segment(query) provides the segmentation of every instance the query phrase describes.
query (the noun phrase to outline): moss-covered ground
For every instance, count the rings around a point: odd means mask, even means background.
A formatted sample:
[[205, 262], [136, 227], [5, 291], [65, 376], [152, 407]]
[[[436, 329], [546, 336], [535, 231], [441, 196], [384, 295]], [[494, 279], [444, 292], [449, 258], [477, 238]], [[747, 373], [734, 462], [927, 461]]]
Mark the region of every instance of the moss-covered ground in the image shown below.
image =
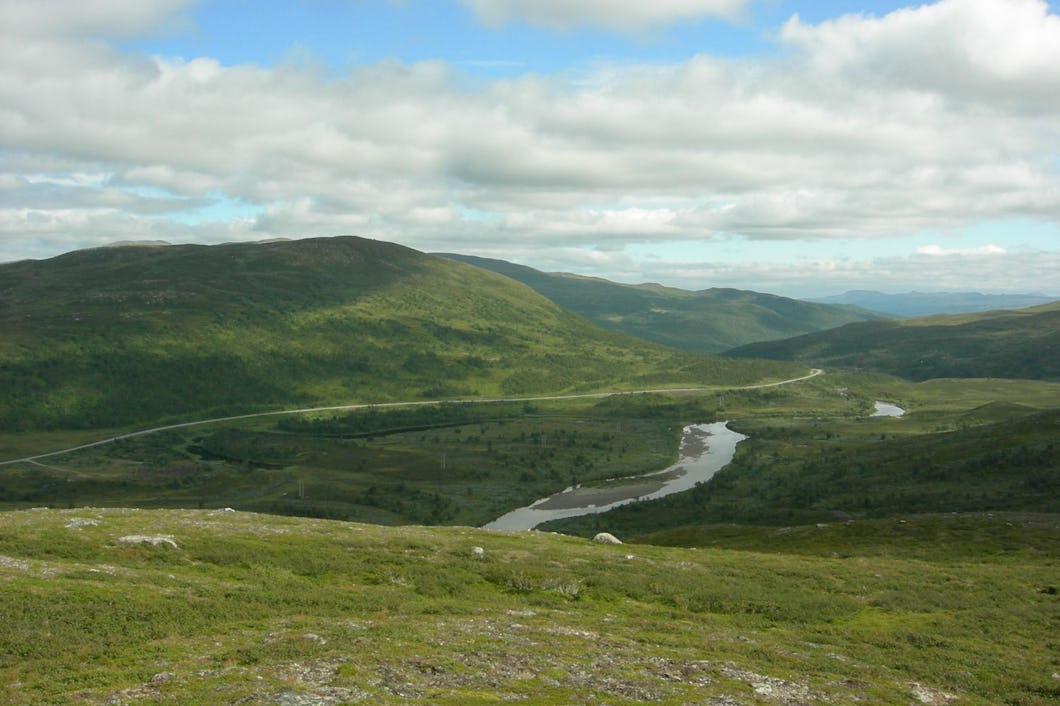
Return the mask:
[[[768, 535], [749, 530], [741, 548], [686, 549], [634, 544], [611, 546], [554, 534], [493, 532], [466, 528], [386, 527], [218, 510], [77, 509], [0, 513], [0, 701], [12, 704], [387, 704], [568, 703], [759, 704], [1051, 704], [1060, 696], [1057, 632], [1057, 525], [1041, 518], [994, 518], [989, 522], [1008, 522], [1002, 552], [989, 529], [962, 532], [959, 553], [905, 551], [900, 520], [859, 533], [856, 524], [843, 529], [793, 528], [788, 536], [803, 536], [798, 551], [771, 548]], [[942, 517], [917, 524], [914, 535], [947, 536]], [[833, 556], [841, 530], [862, 536]]]

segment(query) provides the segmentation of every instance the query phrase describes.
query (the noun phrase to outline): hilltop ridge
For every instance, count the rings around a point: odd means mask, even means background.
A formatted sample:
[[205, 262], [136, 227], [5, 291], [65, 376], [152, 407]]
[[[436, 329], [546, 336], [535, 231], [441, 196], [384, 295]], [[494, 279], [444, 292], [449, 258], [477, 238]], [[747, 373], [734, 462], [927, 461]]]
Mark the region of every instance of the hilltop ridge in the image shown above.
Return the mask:
[[985, 294], [977, 292], [909, 292], [897, 294], [890, 294], [872, 290], [852, 290], [841, 294], [815, 298], [807, 300], [822, 303], [856, 306], [897, 316], [908, 317], [930, 316], [936, 314], [949, 314], [983, 312], [993, 310], [1025, 308], [1049, 303], [1055, 299], [1039, 293], [1016, 294]]
[[1060, 358], [1055, 354], [1060, 348], [1060, 301], [1030, 308], [966, 314], [945, 314], [895, 321], [853, 323], [832, 330], [814, 333], [779, 341], [750, 344], [725, 352], [731, 356], [793, 361], [882, 372], [914, 380], [951, 377], [970, 378], [987, 377], [1060, 381]]

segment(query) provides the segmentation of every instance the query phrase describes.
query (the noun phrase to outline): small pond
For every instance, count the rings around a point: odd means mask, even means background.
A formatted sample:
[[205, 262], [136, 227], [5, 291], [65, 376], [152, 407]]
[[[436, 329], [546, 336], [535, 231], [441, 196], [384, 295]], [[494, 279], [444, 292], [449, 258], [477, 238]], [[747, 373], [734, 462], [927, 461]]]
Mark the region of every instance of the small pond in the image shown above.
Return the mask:
[[905, 410], [893, 404], [880, 401], [874, 402], [875, 410], [871, 416], [874, 417], [900, 417], [905, 414]]

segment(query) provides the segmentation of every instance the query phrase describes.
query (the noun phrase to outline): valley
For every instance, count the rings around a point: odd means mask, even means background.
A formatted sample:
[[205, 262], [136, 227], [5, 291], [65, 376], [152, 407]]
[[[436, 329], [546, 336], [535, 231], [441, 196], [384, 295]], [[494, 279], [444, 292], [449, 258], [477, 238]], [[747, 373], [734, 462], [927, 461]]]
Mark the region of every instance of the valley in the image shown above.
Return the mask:
[[802, 334], [835, 328], [847, 323], [890, 319], [891, 315], [855, 306], [807, 302], [753, 291], [717, 288], [700, 291], [690, 291], [654, 284], [629, 285], [565, 273], [547, 273], [505, 261], [443, 253], [444, 258], [466, 263], [509, 277], [528, 286], [560, 306], [586, 318], [602, 328], [696, 353], [716, 354], [741, 345], [788, 338]]
[[[953, 318], [860, 322], [764, 346], [789, 360], [708, 356], [603, 330], [531, 289], [494, 272], [361, 238], [341, 238], [255, 245], [117, 249], [0, 266], [0, 383], [0, 676], [8, 703], [492, 703], [499, 697], [546, 703], [893, 704], [926, 703], [1045, 705], [1060, 696], [1055, 645], [1044, 639], [1057, 618], [1055, 570], [1060, 556], [1060, 385], [1051, 368], [1056, 306]], [[543, 524], [535, 532], [476, 529], [568, 487], [582, 491], [550, 502], [585, 506], [585, 497], [650, 496], [644, 475], [674, 467], [690, 428], [720, 430], [732, 429], [731, 459], [682, 492]], [[922, 361], [948, 359], [961, 376], [937, 377]], [[585, 540], [604, 530], [626, 543], [612, 548]], [[733, 300], [733, 322], [748, 314]]]
[[[4, 264], [0, 316], [13, 334], [0, 347], [7, 393], [0, 404], [0, 507], [63, 506], [218, 507], [369, 522], [484, 525], [513, 510], [568, 487], [657, 472], [676, 462], [681, 428], [724, 420], [750, 438], [719, 477], [677, 496], [563, 523], [564, 531], [585, 533], [612, 523], [629, 535], [690, 524], [807, 522], [932, 510], [1030, 509], [1053, 512], [1056, 452], [1049, 442], [1060, 392], [1055, 381], [985, 380], [976, 372], [995, 373], [995, 341], [1016, 358], [1048, 367], [1055, 306], [945, 318], [849, 324], [810, 336], [839, 341], [850, 330], [888, 350], [945, 350], [908, 336], [952, 334], [965, 351], [968, 379], [920, 381], [922, 361], [885, 374], [847, 369], [833, 352], [807, 347], [796, 362], [702, 356], [603, 331], [499, 272], [515, 273], [541, 290], [570, 299], [592, 292], [591, 301], [689, 299], [692, 293], [578, 280], [487, 260], [494, 272], [377, 241], [348, 237], [262, 244], [121, 248], [71, 253], [51, 261]], [[923, 447], [961, 469], [989, 465], [990, 458], [1024, 458], [1014, 473], [980, 477], [972, 494], [962, 472], [913, 462]], [[726, 304], [736, 317], [763, 304], [740, 295]], [[872, 416], [879, 399], [907, 412], [902, 417]], [[884, 468], [904, 486], [857, 475]], [[963, 437], [985, 434], [993, 442], [974, 444]], [[808, 365], [837, 362], [826, 374]], [[764, 346], [796, 345], [797, 338]]]

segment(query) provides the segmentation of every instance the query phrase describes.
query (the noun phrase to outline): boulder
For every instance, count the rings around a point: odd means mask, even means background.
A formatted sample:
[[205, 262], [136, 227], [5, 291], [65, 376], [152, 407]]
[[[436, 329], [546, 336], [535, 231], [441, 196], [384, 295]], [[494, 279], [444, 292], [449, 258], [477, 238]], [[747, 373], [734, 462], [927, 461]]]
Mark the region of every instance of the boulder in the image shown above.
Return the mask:
[[593, 542], [605, 544], [619, 545], [623, 543], [612, 534], [605, 532], [601, 532], [594, 536], [592, 540]]
[[148, 544], [154, 546], [162, 546], [177, 549], [178, 546], [172, 537], [166, 536], [130, 535], [117, 538], [118, 544]]

